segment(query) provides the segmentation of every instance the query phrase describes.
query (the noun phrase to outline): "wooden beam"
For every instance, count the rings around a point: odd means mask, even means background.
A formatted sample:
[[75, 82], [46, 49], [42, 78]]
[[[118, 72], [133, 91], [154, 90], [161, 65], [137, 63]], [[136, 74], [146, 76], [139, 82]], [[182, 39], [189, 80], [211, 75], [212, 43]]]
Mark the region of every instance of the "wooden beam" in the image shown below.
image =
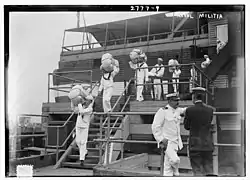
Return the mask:
[[62, 166], [60, 165], [66, 160], [67, 156], [71, 154], [73, 147], [76, 146], [75, 138], [70, 145], [58, 161], [57, 163], [56, 161], [56, 163], [53, 168], [54, 169], [56, 169]]
[[[169, 36], [169, 38], [173, 38], [175, 32], [178, 31], [187, 20], [189, 17], [184, 17], [180, 22], [175, 28], [176, 29], [172, 30], [172, 32]], [[172, 28], [173, 28], [173, 27], [172, 26]]]
[[[133, 135], [140, 135], [138, 134], [145, 135], [150, 135], [152, 134], [152, 130], [151, 128], [152, 124], [130, 124], [130, 134]], [[184, 126], [182, 123], [180, 126], [181, 135], [186, 136], [190, 135], [189, 134], [189, 131], [185, 130]]]
[[115, 161], [111, 163], [108, 165], [107, 166], [107, 167], [112, 168], [120, 168], [127, 167], [133, 165], [144, 163], [147, 163], [148, 161], [148, 154], [146, 153], [142, 153], [144, 154], [140, 154], [126, 158], [122, 160]]

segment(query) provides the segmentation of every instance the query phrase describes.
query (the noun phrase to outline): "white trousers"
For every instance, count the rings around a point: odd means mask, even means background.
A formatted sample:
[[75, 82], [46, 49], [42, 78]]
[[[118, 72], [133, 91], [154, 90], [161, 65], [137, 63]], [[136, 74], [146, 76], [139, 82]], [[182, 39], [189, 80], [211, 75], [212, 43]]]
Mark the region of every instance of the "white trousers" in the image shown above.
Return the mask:
[[81, 160], [85, 160], [85, 157], [87, 153], [87, 145], [88, 133], [88, 129], [90, 128], [85, 127], [87, 128], [80, 127], [76, 127], [76, 143], [79, 149], [80, 159]]
[[163, 175], [166, 176], [179, 176], [179, 172], [178, 170], [180, 162], [180, 159], [177, 154], [178, 148], [178, 144], [173, 142], [169, 142], [169, 143], [165, 152], [164, 163], [164, 171]]
[[105, 89], [104, 87], [103, 96], [103, 108], [105, 113], [108, 113], [106, 112], [111, 111], [112, 107], [111, 109], [111, 102], [110, 102], [113, 92], [113, 87], [109, 87]]
[[178, 82], [179, 84], [179, 79], [172, 79], [173, 83], [176, 83], [174, 84], [173, 85], [174, 91], [176, 94], [178, 90], [179, 93], [179, 86]]
[[[160, 100], [161, 99], [161, 95], [162, 91], [161, 85], [154, 85], [154, 89], [155, 99]], [[161, 83], [160, 79], [154, 79], [154, 83]], [[153, 93], [152, 94], [153, 96]]]
[[[144, 86], [142, 85], [138, 86], [137, 86], [136, 90], [137, 88], [137, 93], [136, 100], [141, 101], [145, 100], [144, 99], [142, 94]], [[137, 84], [143, 84], [144, 82], [144, 77], [137, 77]]]

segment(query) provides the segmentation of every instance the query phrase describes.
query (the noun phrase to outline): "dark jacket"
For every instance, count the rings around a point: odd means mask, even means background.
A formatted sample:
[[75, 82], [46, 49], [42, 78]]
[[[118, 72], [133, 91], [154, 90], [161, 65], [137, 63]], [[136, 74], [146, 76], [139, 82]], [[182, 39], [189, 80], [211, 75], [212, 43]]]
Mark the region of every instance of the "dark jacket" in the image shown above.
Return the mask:
[[186, 130], [190, 130], [189, 141], [189, 150], [192, 151], [213, 151], [213, 147], [212, 128], [211, 124], [213, 117], [213, 108], [201, 102], [197, 102], [192, 106], [187, 108], [186, 110], [184, 122], [184, 127]]

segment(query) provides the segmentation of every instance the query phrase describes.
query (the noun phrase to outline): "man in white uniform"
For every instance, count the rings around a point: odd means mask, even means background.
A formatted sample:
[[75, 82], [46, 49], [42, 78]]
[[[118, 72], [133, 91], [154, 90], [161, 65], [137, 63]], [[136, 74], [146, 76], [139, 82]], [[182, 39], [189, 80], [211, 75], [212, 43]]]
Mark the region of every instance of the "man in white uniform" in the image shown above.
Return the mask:
[[[157, 61], [158, 61], [154, 68], [149, 72], [149, 76], [153, 76], [156, 77], [153, 82], [156, 83], [161, 83], [161, 79], [159, 78], [163, 77], [165, 69], [163, 65], [163, 60], [162, 58], [158, 58]], [[158, 84], [159, 85], [154, 85], [154, 89], [155, 99], [160, 100], [161, 100], [162, 89], [162, 85]]]
[[155, 138], [158, 143], [158, 147], [165, 149], [164, 166], [164, 176], [179, 176], [179, 171], [178, 171], [180, 160], [180, 159], [177, 154], [178, 149], [182, 149], [184, 147], [183, 146], [180, 133], [180, 126], [181, 116], [184, 115], [186, 108], [182, 108], [178, 107], [179, 103], [179, 98], [177, 94], [176, 93], [172, 93], [167, 95], [168, 104], [164, 107], [159, 109], [155, 115], [154, 118], [152, 126], [152, 131]]
[[100, 84], [99, 90], [98, 91], [100, 95], [103, 90], [103, 108], [105, 113], [110, 112], [112, 108], [111, 107], [111, 103], [110, 101], [113, 93], [114, 81], [114, 77], [118, 74], [119, 70], [119, 64], [117, 60], [116, 59], [114, 66], [114, 68], [112, 72], [107, 72], [109, 73], [104, 72], [101, 79]]
[[[80, 158], [80, 164], [83, 165], [87, 151], [87, 146], [86, 148], [87, 143], [89, 126], [91, 119], [91, 115], [93, 111], [93, 105], [94, 101], [92, 96], [90, 95], [86, 97], [88, 97], [88, 101], [87, 99], [82, 100], [82, 103], [79, 103], [77, 107], [74, 108], [74, 110], [77, 114], [78, 113], [76, 124], [76, 143], [79, 149]], [[79, 98], [80, 100], [80, 97]]]
[[173, 72], [172, 78], [174, 78], [172, 80], [174, 84], [173, 83], [174, 93], [179, 93], [179, 79], [181, 72], [180, 68], [178, 67], [180, 66], [176, 66]]
[[[148, 81], [148, 67], [147, 69], [148, 65], [145, 63], [147, 62], [140, 62], [136, 64], [135, 64], [130, 61], [129, 60], [129, 64], [132, 69], [136, 69], [136, 83], [138, 84], [142, 84]], [[138, 87], [137, 85], [136, 91], [137, 89], [137, 93], [136, 100], [139, 101], [143, 101], [144, 99], [142, 94], [144, 86], [143, 85], [139, 85]], [[135, 68], [140, 68], [139, 67], [144, 69], [137, 69]]]

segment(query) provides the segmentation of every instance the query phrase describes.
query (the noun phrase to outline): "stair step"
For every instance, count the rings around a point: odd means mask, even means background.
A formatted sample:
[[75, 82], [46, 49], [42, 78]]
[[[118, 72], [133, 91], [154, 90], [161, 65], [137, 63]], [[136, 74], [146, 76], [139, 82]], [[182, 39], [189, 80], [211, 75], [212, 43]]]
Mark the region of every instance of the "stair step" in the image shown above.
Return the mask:
[[[77, 159], [78, 160], [79, 159], [79, 155], [69, 155], [68, 158], [71, 159]], [[86, 158], [87, 159], [99, 159], [99, 156], [91, 156], [87, 155]]]
[[[94, 132], [98, 131], [99, 133], [100, 129], [101, 128], [89, 128], [89, 132]], [[102, 131], [105, 131], [105, 129], [102, 129]]]
[[62, 165], [64, 167], [78, 168], [81, 169], [94, 169], [92, 168], [98, 164], [96, 164], [84, 163], [84, 164], [82, 167], [79, 162], [63, 162]]
[[[90, 151], [99, 151], [100, 148], [91, 148], [87, 147], [87, 150]], [[74, 149], [73, 150], [79, 151], [78, 150], [80, 149], [76, 146], [72, 148]], [[104, 149], [103, 148], [103, 150], [104, 150]]]

